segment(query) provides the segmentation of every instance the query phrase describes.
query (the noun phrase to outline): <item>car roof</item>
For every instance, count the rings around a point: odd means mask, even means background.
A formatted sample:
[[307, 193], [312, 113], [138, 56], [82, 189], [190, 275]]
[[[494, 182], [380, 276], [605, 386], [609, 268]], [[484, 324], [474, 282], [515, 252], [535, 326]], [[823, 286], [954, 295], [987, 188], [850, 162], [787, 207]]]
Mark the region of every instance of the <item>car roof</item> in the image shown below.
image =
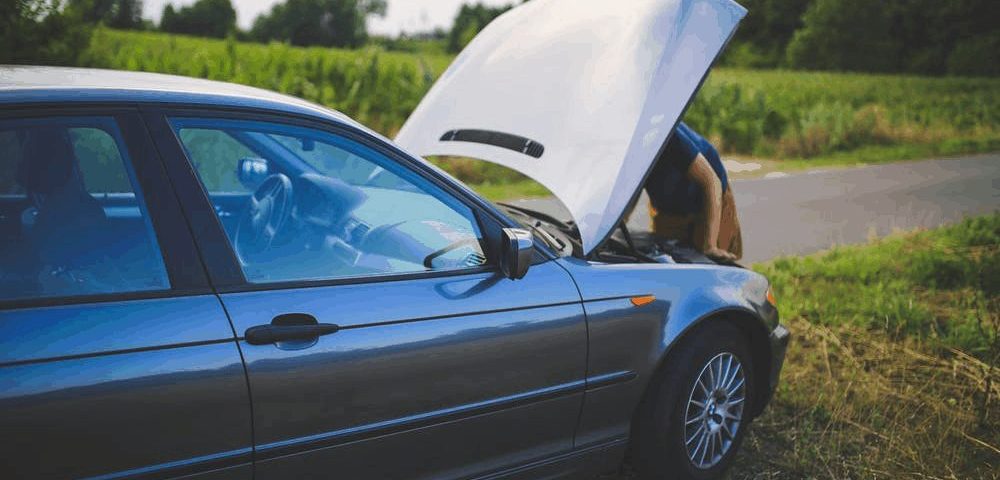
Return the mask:
[[260, 109], [318, 117], [369, 130], [342, 113], [290, 96], [248, 86], [202, 79], [155, 73], [65, 67], [0, 65], [0, 105], [54, 103], [152, 103], [187, 104]]

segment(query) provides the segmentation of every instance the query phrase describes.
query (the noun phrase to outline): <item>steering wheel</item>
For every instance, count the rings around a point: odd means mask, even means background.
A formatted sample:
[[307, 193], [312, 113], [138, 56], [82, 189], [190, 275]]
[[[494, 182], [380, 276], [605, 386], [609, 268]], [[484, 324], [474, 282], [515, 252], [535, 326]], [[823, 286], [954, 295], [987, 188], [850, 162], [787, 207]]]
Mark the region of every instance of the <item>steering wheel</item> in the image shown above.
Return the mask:
[[284, 174], [279, 173], [271, 175], [265, 179], [249, 199], [249, 204], [242, 214], [237, 226], [234, 243], [237, 255], [242, 264], [247, 265], [247, 256], [257, 255], [268, 250], [290, 216], [293, 206], [293, 189], [291, 180]]

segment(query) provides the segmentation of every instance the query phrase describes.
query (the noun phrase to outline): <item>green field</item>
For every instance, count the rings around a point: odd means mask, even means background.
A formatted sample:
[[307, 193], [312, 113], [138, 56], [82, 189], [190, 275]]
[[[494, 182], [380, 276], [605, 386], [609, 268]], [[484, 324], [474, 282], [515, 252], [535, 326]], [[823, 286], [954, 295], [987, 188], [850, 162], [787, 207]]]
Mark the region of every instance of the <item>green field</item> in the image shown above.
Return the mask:
[[444, 55], [418, 55], [383, 51], [375, 48], [356, 50], [293, 47], [276, 43], [268, 45], [155, 33], [119, 31], [99, 28], [92, 35], [89, 48], [83, 53], [79, 62], [83, 66], [175, 74], [244, 84], [290, 94], [340, 110], [377, 131], [390, 135], [396, 132], [436, 78], [450, 63], [452, 57]]
[[864, 163], [926, 156], [995, 151], [1000, 149], [1000, 79], [976, 78], [940, 78], [842, 73], [719, 69], [713, 72], [687, 114], [686, 120], [718, 143], [722, 151], [782, 160], [805, 160], [817, 163]]
[[[791, 168], [836, 164], [868, 163], [935, 156], [1000, 150], [1000, 79], [914, 77], [857, 74], [721, 69], [714, 70], [689, 110], [685, 120], [716, 142], [724, 153], [779, 160]], [[291, 47], [283, 44], [258, 44], [153, 33], [127, 32], [98, 28], [78, 63], [85, 66], [178, 74], [246, 84], [287, 93], [338, 109], [388, 136], [393, 136], [436, 78], [453, 58], [443, 53], [391, 53], [375, 47], [359, 50]], [[449, 161], [438, 162], [472, 185], [490, 184], [484, 191], [494, 198], [536, 194], [545, 191], [524, 181], [522, 177], [477, 164], [453, 167]]]
[[783, 319], [793, 334], [780, 386], [770, 409], [756, 422], [733, 471], [736, 478], [996, 478], [1000, 467], [1000, 321], [1000, 213], [940, 229], [891, 237], [866, 246], [841, 247], [817, 256], [781, 259], [754, 267], [772, 280]]

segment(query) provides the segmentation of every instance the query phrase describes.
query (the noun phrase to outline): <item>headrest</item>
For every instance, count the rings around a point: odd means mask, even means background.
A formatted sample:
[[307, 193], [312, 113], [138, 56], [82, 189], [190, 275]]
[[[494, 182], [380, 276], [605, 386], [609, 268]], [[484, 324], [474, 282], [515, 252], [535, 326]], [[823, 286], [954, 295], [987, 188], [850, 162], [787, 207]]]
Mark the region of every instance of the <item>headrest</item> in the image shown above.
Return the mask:
[[67, 130], [61, 127], [40, 127], [27, 130], [22, 145], [23, 158], [18, 168], [17, 180], [25, 190], [32, 193], [46, 194], [61, 188], [74, 179], [76, 175], [75, 155]]

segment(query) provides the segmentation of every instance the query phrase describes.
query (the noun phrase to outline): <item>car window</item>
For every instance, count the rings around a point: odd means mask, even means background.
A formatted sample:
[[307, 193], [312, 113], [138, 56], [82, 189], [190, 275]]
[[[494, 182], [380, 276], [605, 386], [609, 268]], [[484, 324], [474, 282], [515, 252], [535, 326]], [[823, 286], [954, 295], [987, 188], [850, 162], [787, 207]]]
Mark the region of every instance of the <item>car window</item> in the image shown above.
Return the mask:
[[364, 185], [407, 190], [415, 190], [414, 186], [397, 175], [387, 173], [376, 164], [345, 150], [326, 143], [304, 142], [292, 136], [269, 133], [269, 137], [275, 140], [324, 175], [334, 177], [353, 185]]
[[240, 183], [236, 175], [238, 160], [254, 156], [252, 152], [243, 144], [236, 140], [228, 133], [222, 130], [198, 128], [186, 128], [179, 132], [182, 143], [201, 181], [209, 191], [218, 192], [240, 192], [245, 193], [249, 191], [247, 187]]
[[74, 153], [79, 163], [79, 168], [85, 188], [90, 194], [132, 193], [132, 188], [120, 154], [114, 138], [106, 131], [98, 128], [84, 127], [68, 129]]
[[141, 198], [122, 138], [113, 119], [100, 117], [0, 120], [0, 300], [22, 299], [161, 290], [170, 288], [166, 271], [145, 206]]
[[[201, 180], [237, 256], [247, 280], [254, 283], [332, 279], [473, 268], [488, 264], [480, 231], [472, 211], [439, 188], [370, 147], [326, 132], [279, 124], [212, 119], [178, 118], [170, 120], [179, 138], [199, 172], [213, 171], [220, 175], [211, 181], [201, 172]], [[238, 156], [230, 153], [238, 149], [217, 152], [216, 156], [195, 158], [192, 132], [223, 134], [243, 145]], [[248, 192], [239, 196], [227, 185], [238, 183]]]
[[0, 131], [0, 195], [9, 196], [24, 196], [24, 189], [17, 181], [17, 177], [18, 163], [22, 155], [18, 136], [16, 130], [8, 130], [4, 131]]

